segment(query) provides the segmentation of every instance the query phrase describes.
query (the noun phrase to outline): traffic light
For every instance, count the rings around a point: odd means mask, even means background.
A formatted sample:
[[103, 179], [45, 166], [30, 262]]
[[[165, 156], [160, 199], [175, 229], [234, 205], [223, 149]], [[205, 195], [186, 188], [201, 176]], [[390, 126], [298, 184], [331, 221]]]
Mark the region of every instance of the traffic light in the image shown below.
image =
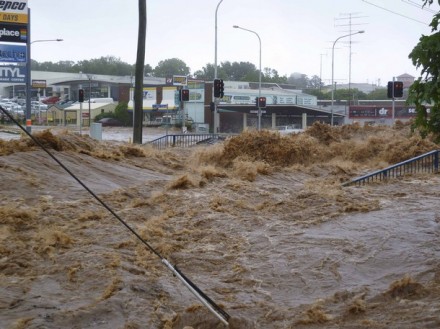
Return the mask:
[[257, 100], [257, 107], [262, 108], [266, 108], [266, 97], [258, 97]]
[[387, 97], [390, 98], [398, 98], [403, 97], [403, 82], [399, 81], [389, 81], [387, 87]]
[[393, 84], [394, 84], [393, 81], [389, 81], [387, 85], [387, 97], [389, 98], [393, 98], [393, 87], [394, 89]]
[[84, 102], [84, 89], [79, 89], [78, 94], [78, 98], [79, 102]]
[[179, 92], [181, 92], [180, 96], [180, 100], [183, 101], [189, 101], [189, 90], [187, 89], [183, 89]]
[[223, 98], [224, 94], [224, 83], [222, 79], [215, 79], [214, 82], [214, 97], [217, 98]]
[[394, 97], [403, 97], [403, 82], [399, 81], [395, 81], [394, 84]]

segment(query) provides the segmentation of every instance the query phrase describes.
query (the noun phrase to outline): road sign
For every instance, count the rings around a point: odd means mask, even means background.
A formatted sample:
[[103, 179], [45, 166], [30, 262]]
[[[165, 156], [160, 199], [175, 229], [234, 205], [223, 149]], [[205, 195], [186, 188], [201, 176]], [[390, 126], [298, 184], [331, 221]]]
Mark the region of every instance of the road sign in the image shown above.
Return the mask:
[[[250, 113], [253, 113], [258, 114], [258, 110], [250, 110]], [[264, 110], [259, 111], [262, 113], [260, 114], [264, 114], [267, 112]]]
[[168, 109], [168, 104], [152, 104], [152, 108], [155, 109]]

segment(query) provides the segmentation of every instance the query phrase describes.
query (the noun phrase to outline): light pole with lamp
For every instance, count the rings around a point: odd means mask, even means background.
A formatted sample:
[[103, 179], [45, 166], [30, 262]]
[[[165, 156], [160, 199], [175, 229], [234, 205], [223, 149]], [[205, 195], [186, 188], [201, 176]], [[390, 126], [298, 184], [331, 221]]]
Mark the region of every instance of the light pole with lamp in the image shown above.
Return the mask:
[[[261, 68], [261, 39], [259, 35], [254, 31], [244, 28], [241, 27], [237, 25], [234, 25], [233, 28], [241, 29], [242, 30], [247, 31], [254, 34], [258, 37], [259, 43], [259, 92], [258, 97], [261, 97], [261, 73], [262, 75]], [[259, 132], [261, 129], [261, 109], [258, 105], [258, 126], [257, 128]]]
[[[220, 0], [218, 4], [217, 5], [215, 13], [215, 50], [214, 71], [214, 80], [217, 79], [218, 75], [217, 58], [217, 15], [219, 7], [223, 0]], [[216, 133], [218, 132], [219, 121], [219, 117], [217, 109], [217, 101], [214, 97], [214, 95], [212, 96], [214, 103], [214, 123], [213, 132]]]
[[89, 127], [91, 127], [91, 100], [92, 84], [91, 84], [93, 76], [91, 74], [87, 74], [87, 77], [89, 81], [89, 92], [88, 107], [89, 123]]
[[25, 117], [26, 115], [26, 129], [30, 134], [31, 132], [31, 78], [31, 44], [39, 42], [59, 42], [64, 40], [62, 39], [47, 39], [37, 40], [30, 42], [30, 14], [29, 16], [29, 27], [28, 34], [27, 47], [26, 78], [26, 112]]
[[365, 32], [366, 31], [361, 30], [356, 32], [341, 36], [334, 41], [332, 48], [332, 70], [331, 89], [331, 126], [333, 126], [334, 120], [334, 111], [333, 107], [334, 101], [334, 49], [337, 42], [339, 40], [343, 38], [351, 36], [357, 34], [361, 34]]

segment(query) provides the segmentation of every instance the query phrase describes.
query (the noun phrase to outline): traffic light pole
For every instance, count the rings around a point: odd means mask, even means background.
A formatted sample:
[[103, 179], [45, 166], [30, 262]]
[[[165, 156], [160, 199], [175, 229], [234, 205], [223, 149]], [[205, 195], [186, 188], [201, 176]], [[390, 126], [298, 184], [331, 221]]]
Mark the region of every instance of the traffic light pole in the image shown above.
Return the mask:
[[[223, 1], [224, 0], [220, 0], [217, 5], [215, 13], [215, 53], [214, 74], [214, 80], [217, 79], [218, 75], [217, 58], [217, 29], [218, 31], [217, 24], [217, 20], [218, 10], [220, 5]], [[213, 131], [214, 133], [218, 133], [219, 127], [219, 116], [217, 107], [218, 103], [218, 99], [214, 97], [214, 91], [212, 95], [213, 97], [214, 106], [214, 110], [213, 117], [214, 115], [213, 126]]]
[[393, 77], [393, 81], [392, 96], [392, 125], [394, 125], [395, 117], [395, 94], [394, 96], [395, 90], [395, 86], [394, 88], [395, 82], [395, 77]]

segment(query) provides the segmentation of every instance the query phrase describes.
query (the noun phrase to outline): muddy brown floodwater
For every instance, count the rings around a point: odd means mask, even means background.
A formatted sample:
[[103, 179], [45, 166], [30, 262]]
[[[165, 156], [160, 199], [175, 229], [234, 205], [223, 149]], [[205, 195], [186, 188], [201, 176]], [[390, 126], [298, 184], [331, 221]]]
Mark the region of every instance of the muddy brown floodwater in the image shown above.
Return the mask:
[[[361, 187], [342, 187], [341, 183], [366, 173], [438, 148], [433, 142], [412, 135], [408, 127], [400, 124], [393, 128], [348, 126], [337, 127], [315, 124], [304, 133], [285, 137], [265, 131], [243, 133], [215, 145], [159, 151], [148, 145], [137, 146], [123, 142], [101, 142], [56, 129], [34, 133], [44, 145], [164, 257], [174, 264], [202, 290], [231, 316], [229, 328], [440, 328], [440, 178], [438, 174], [417, 174]], [[35, 328], [113, 328], [130, 329], [153, 328], [225, 328], [160, 261], [53, 160], [27, 137], [0, 142], [0, 328], [14, 329]]]

